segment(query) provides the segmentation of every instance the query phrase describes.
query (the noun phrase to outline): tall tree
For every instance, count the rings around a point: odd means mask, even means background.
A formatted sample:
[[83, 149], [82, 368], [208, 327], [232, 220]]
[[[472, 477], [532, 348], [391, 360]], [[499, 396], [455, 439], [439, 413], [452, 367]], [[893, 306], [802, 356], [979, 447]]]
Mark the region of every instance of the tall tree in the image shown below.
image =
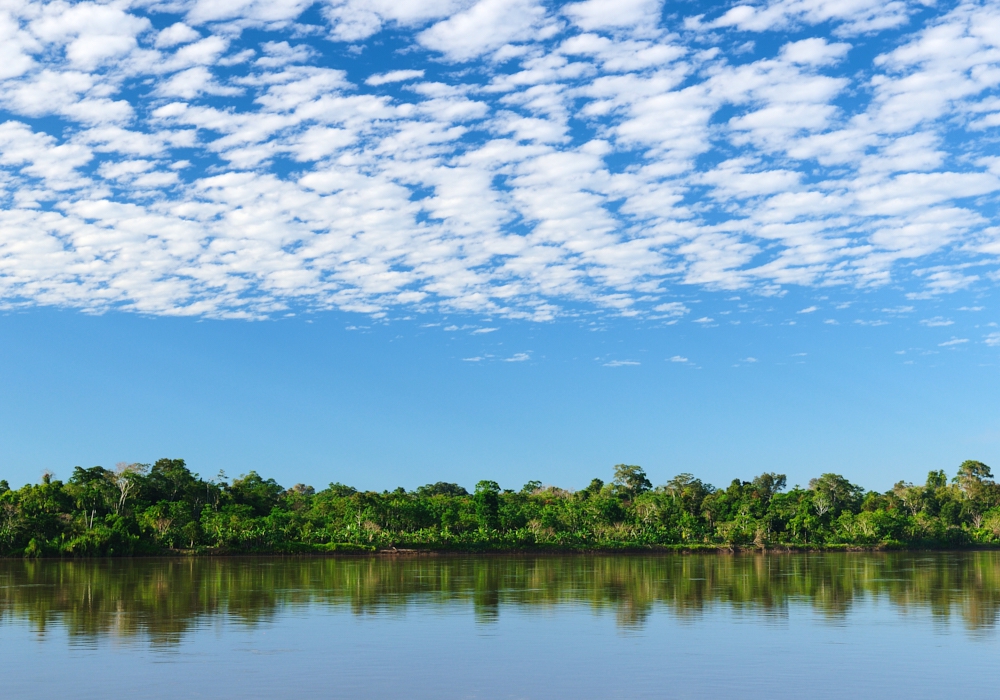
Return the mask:
[[148, 469], [148, 465], [136, 463], [119, 462], [114, 471], [105, 473], [107, 480], [114, 486], [118, 493], [118, 497], [114, 505], [115, 514], [120, 515], [124, 510], [128, 498], [134, 494], [140, 483], [140, 479]]
[[642, 467], [636, 465], [618, 464], [614, 466], [614, 482], [617, 487], [631, 497], [634, 497], [651, 489], [652, 485], [645, 472]]
[[489, 480], [481, 480], [476, 484], [474, 498], [476, 514], [481, 530], [494, 530], [499, 528], [499, 501], [500, 487], [497, 482]]
[[250, 506], [257, 516], [267, 516], [278, 503], [280, 497], [284, 490], [273, 478], [265, 480], [255, 471], [251, 471], [246, 475], [234, 480], [227, 490], [235, 503]]
[[816, 505], [822, 504], [836, 515], [843, 510], [858, 511], [864, 490], [859, 486], [853, 484], [844, 477], [833, 473], [826, 473], [809, 481], [809, 487], [817, 496]]

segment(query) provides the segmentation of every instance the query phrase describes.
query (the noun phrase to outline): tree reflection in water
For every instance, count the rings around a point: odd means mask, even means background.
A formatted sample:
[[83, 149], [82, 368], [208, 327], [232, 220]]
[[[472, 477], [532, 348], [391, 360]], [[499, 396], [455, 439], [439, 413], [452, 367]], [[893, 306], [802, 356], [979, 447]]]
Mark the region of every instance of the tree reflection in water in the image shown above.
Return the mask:
[[856, 603], [873, 598], [886, 599], [901, 612], [927, 611], [943, 622], [957, 615], [969, 631], [993, 629], [1000, 614], [1000, 552], [984, 551], [961, 553], [890, 553], [612, 556], [453, 556], [326, 558], [227, 558], [0, 561], [0, 624], [26, 622], [41, 635], [52, 625], [64, 625], [73, 639], [147, 636], [153, 645], [178, 645], [186, 631], [219, 618], [249, 626], [273, 619], [289, 607], [316, 606], [348, 609], [356, 615], [405, 614], [413, 605], [453, 609], [471, 605], [480, 623], [496, 621], [505, 609], [554, 609], [568, 605], [615, 613], [619, 626], [640, 627], [656, 608], [692, 622], [708, 610], [722, 608], [760, 617], [784, 617], [792, 605], [804, 605], [832, 620], [842, 619]]

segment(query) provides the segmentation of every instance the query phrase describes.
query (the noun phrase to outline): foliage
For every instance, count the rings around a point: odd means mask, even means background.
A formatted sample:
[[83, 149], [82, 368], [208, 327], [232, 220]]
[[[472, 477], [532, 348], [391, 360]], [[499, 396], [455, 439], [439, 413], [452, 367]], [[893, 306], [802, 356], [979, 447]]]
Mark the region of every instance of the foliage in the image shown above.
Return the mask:
[[496, 481], [480, 480], [471, 494], [458, 484], [437, 481], [410, 491], [402, 488], [378, 493], [333, 483], [321, 491], [301, 483], [286, 489], [252, 471], [229, 482], [221, 472], [218, 479], [203, 480], [180, 459], [162, 459], [150, 465], [121, 463], [114, 469], [76, 467], [65, 483], [46, 473], [41, 482], [14, 489], [0, 480], [0, 556], [122, 556], [176, 551], [300, 553], [372, 551], [379, 548], [459, 549], [464, 550], [553, 548], [580, 549], [838, 547], [946, 547], [1000, 544], [1000, 491], [987, 464], [965, 460], [950, 481], [944, 471], [932, 471], [923, 486], [901, 481], [885, 493], [866, 491], [838, 474], [826, 473], [810, 481], [808, 488], [786, 489], [786, 476], [768, 472], [747, 481], [735, 479], [725, 488], [716, 488], [685, 472], [654, 488], [644, 470], [635, 465], [616, 464], [610, 485], [595, 477], [583, 491], [569, 491], [531, 480], [518, 491], [502, 489]]

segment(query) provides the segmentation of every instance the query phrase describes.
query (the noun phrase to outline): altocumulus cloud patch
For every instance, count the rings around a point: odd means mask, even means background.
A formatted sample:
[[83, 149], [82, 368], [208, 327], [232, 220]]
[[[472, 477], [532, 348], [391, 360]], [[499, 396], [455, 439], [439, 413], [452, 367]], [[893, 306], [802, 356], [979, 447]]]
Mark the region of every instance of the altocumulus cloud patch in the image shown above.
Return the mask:
[[335, 308], [377, 314], [399, 306], [545, 319], [582, 304], [622, 314], [684, 315], [689, 309], [669, 299], [679, 287], [773, 293], [790, 285], [855, 288], [896, 283], [914, 300], [991, 282], [1000, 243], [995, 204], [1000, 178], [996, 140], [1000, 119], [1000, 6], [990, 1], [932, 5], [902, 0], [779, 0], [724, 6], [713, 3], [664, 6], [655, 0], [590, 0], [565, 4], [520, 0], [280, 0], [71, 3], [7, 1], [0, 10], [0, 294], [4, 305], [34, 304], [186, 315], [257, 317], [295, 308]]

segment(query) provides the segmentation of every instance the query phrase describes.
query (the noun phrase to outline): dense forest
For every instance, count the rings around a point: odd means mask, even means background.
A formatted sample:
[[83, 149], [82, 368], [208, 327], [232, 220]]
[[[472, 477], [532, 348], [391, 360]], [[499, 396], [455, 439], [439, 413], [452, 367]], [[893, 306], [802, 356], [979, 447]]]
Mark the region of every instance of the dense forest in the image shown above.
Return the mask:
[[1000, 545], [1000, 489], [987, 465], [977, 461], [963, 461], [952, 479], [943, 471], [931, 471], [923, 485], [900, 482], [884, 494], [866, 490], [830, 472], [811, 480], [807, 488], [786, 489], [786, 476], [770, 472], [717, 489], [686, 472], [655, 488], [640, 466], [617, 464], [610, 484], [596, 478], [583, 490], [567, 490], [531, 481], [518, 490], [502, 489], [495, 481], [479, 481], [472, 494], [457, 484], [440, 482], [409, 490], [370, 492], [335, 483], [320, 491], [300, 483], [288, 489], [253, 472], [230, 481], [223, 475], [206, 481], [190, 471], [182, 459], [162, 459], [151, 465], [121, 463], [114, 469], [77, 467], [65, 483], [46, 474], [40, 483], [14, 490], [0, 480], [0, 556], [107, 556], [185, 553], [274, 553], [353, 552], [408, 549], [475, 551], [533, 549], [599, 550], [652, 549], [911, 547], [958, 547]]

